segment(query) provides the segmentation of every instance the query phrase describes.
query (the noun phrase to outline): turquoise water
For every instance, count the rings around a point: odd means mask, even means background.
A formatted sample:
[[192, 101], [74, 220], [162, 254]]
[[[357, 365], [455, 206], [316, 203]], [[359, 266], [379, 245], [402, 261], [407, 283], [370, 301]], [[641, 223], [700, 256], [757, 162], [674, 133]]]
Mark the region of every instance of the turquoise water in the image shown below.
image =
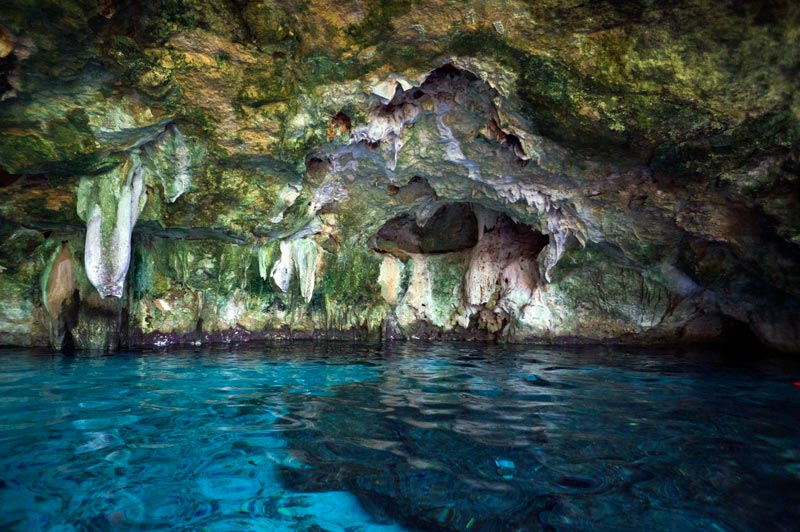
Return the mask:
[[17, 350], [0, 350], [0, 530], [72, 530], [281, 530], [393, 532], [403, 530], [624, 530], [727, 531], [800, 529], [800, 392], [798, 367], [783, 360], [749, 365], [709, 353], [596, 349], [566, 350], [470, 345], [402, 344], [386, 346], [299, 345], [240, 350], [69, 356]]

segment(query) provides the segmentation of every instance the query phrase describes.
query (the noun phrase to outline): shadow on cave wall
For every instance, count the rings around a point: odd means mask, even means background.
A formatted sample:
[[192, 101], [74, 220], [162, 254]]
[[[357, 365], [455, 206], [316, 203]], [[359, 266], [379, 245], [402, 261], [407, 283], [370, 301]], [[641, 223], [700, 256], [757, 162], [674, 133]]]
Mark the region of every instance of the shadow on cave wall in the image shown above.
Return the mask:
[[[396, 255], [400, 258], [406, 258], [408, 254], [432, 254], [464, 251], [474, 248], [485, 233], [494, 231], [506, 234], [508, 242], [511, 246], [504, 250], [504, 259], [508, 260], [514, 256], [523, 256], [535, 260], [549, 241], [547, 236], [522, 223], [515, 222], [508, 215], [466, 202], [464, 203], [446, 203], [439, 207], [429, 219], [420, 223], [412, 213], [405, 213], [388, 220], [381, 228], [376, 235], [373, 246], [376, 251]], [[491, 219], [490, 226], [479, 227], [487, 219]], [[480, 222], [476, 211], [480, 213]]]
[[516, 222], [505, 214], [471, 202], [441, 204], [428, 219], [420, 220], [413, 214], [405, 213], [388, 220], [375, 235], [371, 246], [376, 252], [393, 257], [403, 263], [401, 281], [391, 278], [384, 282], [391, 286], [400, 285], [395, 301], [391, 301], [404, 337], [424, 339], [462, 338], [495, 339], [513, 322], [541, 282], [539, 256], [549, 242], [549, 237], [524, 224]]

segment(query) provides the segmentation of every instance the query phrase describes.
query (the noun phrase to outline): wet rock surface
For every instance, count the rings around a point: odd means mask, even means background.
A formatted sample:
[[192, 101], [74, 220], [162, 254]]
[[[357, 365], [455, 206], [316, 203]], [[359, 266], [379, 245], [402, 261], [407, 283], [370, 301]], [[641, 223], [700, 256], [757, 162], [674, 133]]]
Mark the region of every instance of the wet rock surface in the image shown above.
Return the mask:
[[686, 1], [675, 4], [472, 1], [455, 8], [446, 2], [239, 2], [234, 5], [177, 0], [151, 3], [13, 0], [0, 19], [0, 343], [110, 348], [122, 345], [241, 341], [266, 337], [483, 337], [510, 341], [663, 343], [714, 340], [735, 321], [766, 345], [784, 351], [800, 351], [800, 197], [798, 190], [800, 128], [797, 75], [800, 58], [799, 7], [790, 2], [755, 3]]

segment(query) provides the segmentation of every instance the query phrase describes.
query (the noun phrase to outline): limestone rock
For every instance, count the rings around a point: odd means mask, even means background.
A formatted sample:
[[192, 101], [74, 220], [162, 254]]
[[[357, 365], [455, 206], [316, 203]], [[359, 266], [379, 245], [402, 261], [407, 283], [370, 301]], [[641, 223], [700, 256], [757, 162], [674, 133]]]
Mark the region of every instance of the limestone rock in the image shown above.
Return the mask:
[[143, 205], [143, 180], [140, 161], [137, 156], [132, 156], [121, 165], [101, 176], [83, 179], [78, 191], [78, 213], [86, 222], [86, 238], [84, 262], [88, 278], [102, 297], [112, 296], [118, 298], [122, 297], [125, 279], [130, 264], [132, 231]]
[[476, 337], [515, 341], [606, 341], [644, 343], [714, 340], [736, 323], [773, 349], [800, 351], [796, 324], [800, 309], [800, 115], [796, 75], [800, 52], [797, 3], [746, 4], [697, 0], [665, 4], [533, 2], [470, 0], [456, 9], [445, 1], [395, 2], [181, 2], [177, 11], [158, 3], [92, 3], [58, 0], [58, 22], [42, 16], [42, 2], [18, 0], [0, 14], [0, 342], [60, 345], [71, 334], [76, 347], [235, 341], [268, 337]]

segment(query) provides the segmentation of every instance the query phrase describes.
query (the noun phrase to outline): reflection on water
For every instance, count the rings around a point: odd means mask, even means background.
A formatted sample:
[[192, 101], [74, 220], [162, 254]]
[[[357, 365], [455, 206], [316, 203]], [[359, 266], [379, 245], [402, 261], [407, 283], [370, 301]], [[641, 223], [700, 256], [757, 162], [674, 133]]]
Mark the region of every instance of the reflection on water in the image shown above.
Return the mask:
[[66, 357], [16, 351], [0, 352], [0, 530], [365, 530], [385, 532], [402, 530], [796, 530], [800, 519], [800, 395], [798, 368], [783, 361], [744, 367], [726, 364], [723, 356], [692, 352], [653, 352], [587, 349], [569, 350], [472, 345], [402, 344], [386, 346], [308, 345], [205, 353], [183, 352]]

